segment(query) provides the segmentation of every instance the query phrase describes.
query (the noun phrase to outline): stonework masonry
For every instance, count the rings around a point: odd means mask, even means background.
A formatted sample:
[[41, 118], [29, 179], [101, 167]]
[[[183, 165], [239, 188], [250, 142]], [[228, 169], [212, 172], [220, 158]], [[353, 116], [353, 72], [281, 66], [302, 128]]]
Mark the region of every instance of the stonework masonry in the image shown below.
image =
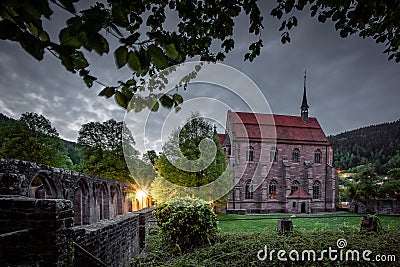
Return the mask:
[[0, 159], [0, 262], [6, 266], [99, 266], [99, 260], [109, 266], [128, 266], [133, 257], [139, 254], [144, 245], [144, 240], [147, 229], [154, 219], [150, 208], [132, 212], [132, 202], [129, 198], [129, 184], [104, 179], [97, 177], [18, 160]]
[[302, 117], [270, 114], [262, 114], [227, 111], [226, 134], [220, 134], [220, 139], [230, 167], [234, 169], [236, 186], [228, 196], [227, 213], [305, 213], [332, 212], [336, 210], [338, 205], [338, 191], [337, 172], [333, 165], [333, 150], [316, 118], [309, 118], [305, 121]]
[[350, 202], [349, 209], [350, 212], [361, 213], [372, 213], [384, 215], [395, 214], [400, 214], [400, 201], [398, 200], [374, 200], [370, 199], [372, 200], [353, 200]]
[[69, 200], [73, 203], [75, 220], [75, 225], [88, 224], [93, 223], [103, 219], [110, 219], [133, 210], [132, 202], [128, 197], [128, 192], [135, 192], [133, 186], [129, 184], [113, 180], [106, 179], [96, 176], [88, 175], [77, 172], [55, 168], [46, 165], [11, 159], [0, 159], [0, 195], [16, 195], [35, 198], [46, 199], [64, 199]]

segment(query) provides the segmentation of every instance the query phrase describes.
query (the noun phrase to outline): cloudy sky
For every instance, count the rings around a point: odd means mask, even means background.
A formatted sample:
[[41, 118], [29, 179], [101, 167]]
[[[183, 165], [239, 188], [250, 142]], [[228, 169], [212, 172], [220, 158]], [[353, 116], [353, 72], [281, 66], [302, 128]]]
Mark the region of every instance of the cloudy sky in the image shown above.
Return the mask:
[[[242, 61], [249, 44], [249, 36], [246, 32], [248, 25], [248, 17], [239, 17], [236, 21], [235, 37], [236, 45], [234, 51], [230, 53], [224, 63], [241, 71], [257, 84], [267, 100], [274, 114], [299, 115], [302, 93], [304, 69], [307, 69], [307, 85], [308, 103], [310, 107], [310, 116], [317, 117], [322, 127], [327, 135], [335, 134], [364, 126], [400, 119], [399, 101], [400, 97], [400, 65], [392, 61], [388, 62], [382, 45], [376, 45], [374, 41], [353, 36], [345, 39], [341, 39], [331, 23], [320, 24], [306, 12], [298, 15], [299, 25], [291, 33], [292, 42], [288, 45], [281, 45], [280, 40], [279, 26], [275, 19], [268, 15], [271, 10], [267, 7], [263, 7], [265, 28], [262, 33], [264, 45], [260, 56], [252, 63]], [[0, 112], [10, 117], [17, 118], [24, 112], [35, 112], [48, 118], [58, 130], [63, 138], [75, 141], [81, 125], [91, 121], [103, 121], [113, 118], [121, 121], [124, 117], [125, 111], [117, 106], [112, 99], [107, 99], [96, 96], [102, 87], [96, 85], [91, 89], [87, 89], [79, 76], [69, 73], [51, 54], [46, 54], [44, 60], [39, 62], [26, 53], [18, 44], [0, 40]], [[117, 71], [111, 54], [102, 58], [94, 54], [90, 59], [92, 73], [107, 85], [119, 80], [127, 79], [131, 73], [127, 67]], [[54, 33], [63, 26], [62, 17], [66, 15], [57, 9], [55, 15], [61, 15], [61, 19], [55, 19], [45, 25]], [[233, 100], [230, 106], [239, 111], [244, 108]], [[223, 100], [229, 103], [229, 95]]]

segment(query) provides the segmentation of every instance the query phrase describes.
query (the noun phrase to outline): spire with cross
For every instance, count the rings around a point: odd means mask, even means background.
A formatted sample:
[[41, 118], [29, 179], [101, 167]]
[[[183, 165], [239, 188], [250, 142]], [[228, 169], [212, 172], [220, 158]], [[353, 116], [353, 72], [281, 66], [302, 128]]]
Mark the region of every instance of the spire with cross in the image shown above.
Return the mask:
[[309, 120], [308, 113], [308, 109], [309, 107], [307, 102], [306, 89], [306, 71], [305, 69], [304, 76], [304, 83], [303, 96], [301, 108], [301, 119], [302, 117], [303, 121], [308, 122]]

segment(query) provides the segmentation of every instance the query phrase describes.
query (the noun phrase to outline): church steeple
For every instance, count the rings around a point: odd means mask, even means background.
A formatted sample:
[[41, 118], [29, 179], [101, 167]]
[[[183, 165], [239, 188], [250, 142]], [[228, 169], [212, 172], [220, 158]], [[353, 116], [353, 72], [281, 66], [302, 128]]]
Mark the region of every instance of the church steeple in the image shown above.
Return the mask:
[[308, 122], [309, 120], [308, 113], [308, 109], [309, 107], [307, 103], [306, 88], [306, 71], [305, 69], [304, 76], [304, 87], [302, 103], [301, 108], [301, 119], [302, 117], [303, 121]]

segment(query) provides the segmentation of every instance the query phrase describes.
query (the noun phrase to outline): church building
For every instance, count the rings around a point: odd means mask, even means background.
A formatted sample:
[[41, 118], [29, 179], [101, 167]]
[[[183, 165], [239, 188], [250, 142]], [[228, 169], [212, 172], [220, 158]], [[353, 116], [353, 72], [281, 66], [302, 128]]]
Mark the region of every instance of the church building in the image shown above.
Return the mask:
[[308, 116], [308, 107], [306, 92], [306, 77], [305, 75], [303, 97], [299, 116], [249, 113], [227, 111], [226, 133], [219, 136], [229, 164], [235, 171], [236, 185], [228, 197], [227, 212], [234, 213], [313, 213], [327, 211], [331, 212], [336, 210], [338, 202], [338, 187], [337, 172], [333, 165], [333, 149], [316, 118]]

